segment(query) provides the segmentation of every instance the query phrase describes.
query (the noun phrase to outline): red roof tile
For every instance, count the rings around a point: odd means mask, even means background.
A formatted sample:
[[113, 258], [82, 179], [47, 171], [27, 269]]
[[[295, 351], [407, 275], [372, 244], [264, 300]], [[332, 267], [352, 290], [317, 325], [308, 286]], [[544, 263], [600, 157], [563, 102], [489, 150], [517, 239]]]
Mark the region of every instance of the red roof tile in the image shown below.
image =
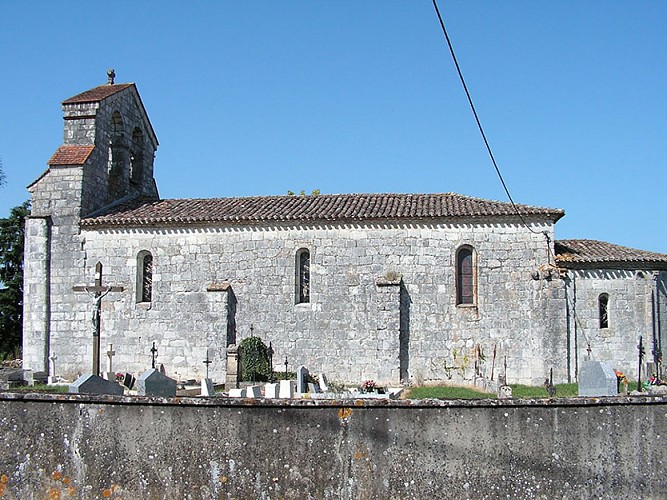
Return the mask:
[[557, 240], [555, 243], [556, 259], [559, 265], [566, 268], [570, 267], [574, 268], [579, 266], [590, 267], [590, 264], [594, 264], [598, 267], [608, 267], [621, 264], [647, 265], [656, 269], [667, 269], [667, 254], [662, 254], [635, 249], [600, 241], [583, 239], [579, 240]]
[[86, 161], [94, 149], [94, 146], [68, 145], [61, 145], [48, 162], [48, 165], [52, 166], [73, 165], [83, 165]]
[[[400, 219], [404, 220], [467, 217], [512, 216], [517, 214], [511, 204], [447, 193], [443, 194], [363, 194], [300, 196], [272, 196], [239, 198], [154, 200], [136, 199], [125, 204], [112, 207], [105, 211], [82, 221], [82, 226], [113, 226], [174, 225], [200, 223], [233, 222], [246, 223], [275, 221], [287, 222], [292, 221], [305, 222], [377, 220]], [[562, 210], [516, 205], [516, 209], [524, 216], [538, 216], [556, 221], [565, 214]]]
[[134, 85], [133, 83], [128, 83], [126, 84], [110, 84], [99, 86], [81, 93], [62, 102], [63, 105], [96, 102], [100, 101], [118, 92]]

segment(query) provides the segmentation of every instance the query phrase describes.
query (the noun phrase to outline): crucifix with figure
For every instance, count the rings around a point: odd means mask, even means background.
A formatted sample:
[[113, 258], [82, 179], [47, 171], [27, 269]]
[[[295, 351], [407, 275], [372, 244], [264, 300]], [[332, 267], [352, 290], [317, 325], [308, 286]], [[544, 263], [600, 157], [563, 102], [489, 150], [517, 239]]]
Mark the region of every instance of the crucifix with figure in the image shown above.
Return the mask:
[[125, 289], [121, 286], [114, 286], [104, 285], [102, 279], [102, 274], [103, 266], [99, 261], [95, 267], [95, 281], [93, 286], [74, 286], [72, 291], [79, 292], [85, 292], [92, 297], [94, 306], [92, 322], [93, 326], [93, 357], [92, 374], [99, 376], [100, 370], [100, 335], [101, 323], [100, 319], [102, 307], [101, 306], [102, 299], [110, 292], [121, 292]]

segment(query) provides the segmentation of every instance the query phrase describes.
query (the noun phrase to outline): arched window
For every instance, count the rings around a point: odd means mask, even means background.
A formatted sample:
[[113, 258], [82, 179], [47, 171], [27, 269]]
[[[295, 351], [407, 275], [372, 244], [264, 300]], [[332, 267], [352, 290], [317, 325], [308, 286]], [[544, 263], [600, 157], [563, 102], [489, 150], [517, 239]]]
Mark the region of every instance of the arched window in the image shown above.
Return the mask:
[[153, 257], [151, 253], [147, 251], [143, 251], [138, 254], [137, 261], [137, 303], [148, 303], [152, 301], [153, 265]]
[[130, 156], [130, 182], [136, 184], [140, 183], [143, 173], [143, 132], [138, 128], [134, 128], [132, 135], [132, 148]]
[[108, 157], [108, 185], [109, 193], [113, 200], [125, 195], [125, 182], [124, 165], [126, 153], [123, 138], [123, 120], [121, 115], [118, 111], [114, 111], [111, 118]]
[[609, 297], [607, 293], [603, 293], [598, 296], [599, 319], [599, 327], [602, 329], [609, 327], [609, 313], [608, 309], [609, 303]]
[[476, 277], [474, 255], [474, 251], [472, 247], [468, 246], [463, 246], [456, 252], [456, 305], [474, 305], [476, 302]]
[[295, 281], [296, 287], [295, 300], [297, 304], [310, 302], [310, 253], [308, 249], [302, 248], [296, 252], [296, 263], [295, 261], [296, 277]]

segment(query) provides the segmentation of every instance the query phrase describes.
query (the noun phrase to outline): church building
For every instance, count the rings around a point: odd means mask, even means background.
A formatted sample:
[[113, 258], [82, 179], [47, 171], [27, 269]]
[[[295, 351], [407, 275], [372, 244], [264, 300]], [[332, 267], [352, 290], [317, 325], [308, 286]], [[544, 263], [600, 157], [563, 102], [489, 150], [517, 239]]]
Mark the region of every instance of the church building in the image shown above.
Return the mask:
[[[431, 381], [472, 382], [477, 378], [505, 376], [510, 383], [542, 384], [552, 371], [554, 382], [576, 381], [579, 366], [587, 357], [608, 363], [632, 377], [637, 375], [639, 337], [643, 337], [648, 368], [657, 370], [667, 334], [667, 256], [589, 240], [555, 240], [555, 224], [564, 214], [563, 210], [491, 201], [458, 194], [335, 194], [206, 199], [160, 199], [154, 175], [154, 159], [159, 143], [135, 84], [116, 84], [111, 77], [108, 83], [64, 100], [64, 141], [48, 162], [48, 169], [29, 186], [33, 209], [26, 223], [23, 368], [73, 380], [90, 370], [94, 353], [93, 330], [99, 326], [103, 365], [108, 344], [114, 345], [113, 370], [141, 374], [154, 361], [164, 366], [167, 375], [180, 380], [201, 379], [208, 372], [215, 381], [225, 381], [227, 348], [254, 334], [273, 347], [276, 370], [304, 365], [312, 372], [325, 372], [330, 380], [355, 384], [370, 378], [381, 384], [420, 383]], [[97, 293], [85, 287], [97, 283]]]

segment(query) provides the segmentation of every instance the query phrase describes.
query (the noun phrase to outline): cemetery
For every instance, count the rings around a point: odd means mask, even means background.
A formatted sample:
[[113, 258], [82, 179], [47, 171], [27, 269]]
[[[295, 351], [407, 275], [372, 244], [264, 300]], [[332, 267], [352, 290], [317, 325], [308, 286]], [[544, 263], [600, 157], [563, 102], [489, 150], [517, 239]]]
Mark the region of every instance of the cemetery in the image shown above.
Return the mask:
[[[667, 431], [667, 386], [646, 383], [641, 391], [619, 391], [621, 377], [608, 364], [592, 360], [582, 363], [578, 397], [559, 397], [550, 378], [544, 381], [549, 398], [525, 399], [513, 396], [507, 380], [507, 367], [494, 374], [495, 384], [481, 365], [479, 387], [495, 387], [497, 398], [434, 400], [403, 399], [404, 387], [381, 387], [373, 380], [362, 380], [357, 387], [345, 387], [300, 365], [290, 371], [289, 359], [276, 366], [268, 347], [258, 338], [246, 342], [248, 362], [244, 362], [243, 345], [228, 348], [227, 380], [176, 381], [159, 361], [160, 346], [153, 343], [143, 373], [125, 373], [114, 363], [115, 346], [92, 350], [106, 356], [105, 370], [101, 372], [97, 356], [90, 372], [69, 383], [54, 375], [48, 383], [68, 387], [68, 393], [49, 394], [26, 391], [0, 392], [0, 419], [6, 432], [0, 434], [0, 493], [10, 498], [29, 497], [37, 492], [81, 498], [382, 498], [438, 496], [445, 489], [453, 498], [514, 496], [525, 497], [600, 497], [655, 498], [667, 495], [667, 486], [662, 477], [667, 451], [664, 441]], [[7, 383], [23, 378], [14, 370], [7, 374]], [[201, 362], [207, 367], [213, 362], [208, 356]], [[56, 359], [52, 359], [52, 373], [57, 373]]]
[[[135, 84], [116, 84], [111, 69], [108, 83], [64, 100], [65, 140], [49, 161], [47, 170], [29, 186], [33, 210], [26, 224], [25, 285], [23, 368], [0, 369], [0, 498], [441, 498], [443, 490], [452, 498], [516, 497], [529, 498], [666, 498], [664, 468], [667, 461], [667, 386], [662, 383], [667, 256], [589, 240], [555, 240], [555, 225], [565, 211], [484, 200], [454, 193], [290, 196], [218, 199], [162, 200], [152, 170], [158, 141]], [[464, 384], [484, 394], [479, 399], [409, 399], [409, 390], [430, 383]], [[514, 394], [514, 383], [543, 387], [546, 397], [534, 398]], [[11, 390], [25, 384], [65, 388], [65, 394]], [[565, 382], [576, 384], [577, 394], [563, 397], [558, 388]]]

